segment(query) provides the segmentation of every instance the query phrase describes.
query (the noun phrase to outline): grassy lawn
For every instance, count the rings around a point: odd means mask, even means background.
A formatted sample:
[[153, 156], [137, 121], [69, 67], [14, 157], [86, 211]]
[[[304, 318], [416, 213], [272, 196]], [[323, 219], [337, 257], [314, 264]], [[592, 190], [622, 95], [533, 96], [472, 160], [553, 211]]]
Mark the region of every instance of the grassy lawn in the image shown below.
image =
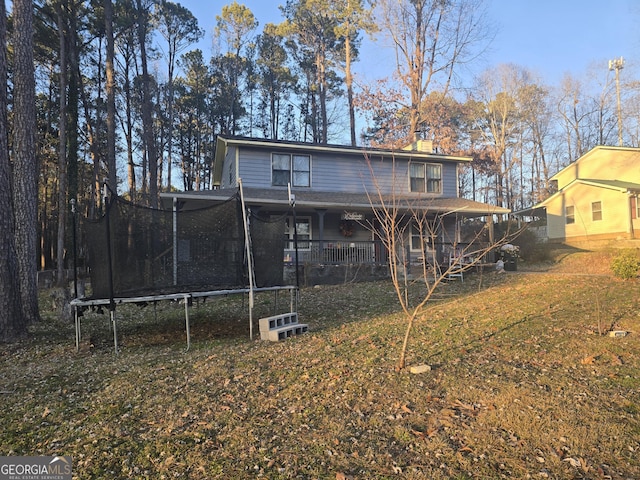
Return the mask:
[[[246, 300], [239, 297], [213, 299], [192, 308], [192, 349], [185, 353], [183, 307], [177, 304], [118, 307], [121, 354], [114, 355], [107, 315], [87, 312], [82, 323], [86, 339], [76, 354], [73, 327], [44, 312], [45, 322], [33, 328], [31, 340], [17, 345], [0, 345], [0, 455], [72, 455], [74, 478], [315, 479], [483, 479], [506, 478], [593, 479], [640, 479], [640, 280], [622, 281], [607, 275], [607, 254], [578, 252], [565, 255], [557, 263], [501, 274], [474, 274], [443, 286], [418, 321], [409, 348], [409, 365], [431, 364], [433, 370], [418, 375], [394, 371], [405, 325], [390, 285], [382, 282], [303, 289], [300, 300], [300, 321], [309, 324], [310, 333], [278, 343], [249, 340]], [[255, 319], [273, 313], [273, 295], [258, 295]], [[611, 328], [632, 332], [618, 339], [598, 333]], [[420, 284], [415, 284], [413, 295], [421, 295]]]

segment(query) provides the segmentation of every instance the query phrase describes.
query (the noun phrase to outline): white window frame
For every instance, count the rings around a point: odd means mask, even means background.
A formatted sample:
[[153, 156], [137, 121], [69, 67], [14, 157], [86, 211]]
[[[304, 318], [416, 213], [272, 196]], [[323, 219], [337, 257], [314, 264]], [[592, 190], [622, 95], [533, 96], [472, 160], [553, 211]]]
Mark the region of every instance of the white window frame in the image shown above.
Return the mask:
[[602, 201], [595, 201], [591, 203], [592, 222], [593, 221], [602, 221], [603, 219], [603, 208]]
[[[565, 224], [569, 225], [570, 224], [574, 224], [575, 222], [575, 206], [573, 205], [567, 205], [569, 206], [565, 206]], [[569, 213], [569, 209], [571, 209], [571, 214]]]
[[[410, 162], [409, 167], [409, 191], [416, 193], [424, 193], [436, 195], [439, 195], [443, 193], [443, 185], [442, 164], [436, 163], [414, 162]], [[429, 175], [429, 167], [436, 168], [438, 173], [438, 176]], [[432, 185], [437, 185], [437, 189], [433, 189]], [[414, 169], [418, 170], [414, 176]]]
[[[311, 241], [313, 240], [312, 227], [312, 220], [310, 216], [296, 216], [296, 221], [298, 228], [298, 250], [305, 251], [311, 250]], [[295, 231], [293, 227], [293, 216], [289, 216], [286, 218], [285, 229], [285, 249], [290, 251], [295, 250], [295, 246], [294, 239]], [[301, 232], [301, 225], [308, 225], [308, 233]], [[300, 246], [306, 244], [306, 246]]]
[[[272, 186], [286, 186], [289, 184], [294, 187], [311, 187], [311, 169], [312, 159], [311, 155], [305, 154], [297, 154], [273, 153], [271, 157], [271, 182]], [[288, 169], [281, 168], [275, 169], [274, 167], [277, 160], [284, 161], [288, 160]], [[278, 175], [274, 175], [275, 171], [282, 172], [288, 172], [286, 182], [277, 179]], [[305, 162], [309, 169], [299, 168], [301, 160]]]

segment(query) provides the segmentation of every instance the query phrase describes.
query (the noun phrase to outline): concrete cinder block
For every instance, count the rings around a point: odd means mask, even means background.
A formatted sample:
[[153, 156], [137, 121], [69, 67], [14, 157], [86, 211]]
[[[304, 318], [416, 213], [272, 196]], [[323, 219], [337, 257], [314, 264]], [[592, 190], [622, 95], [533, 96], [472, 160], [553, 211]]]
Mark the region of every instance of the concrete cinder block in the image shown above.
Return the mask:
[[261, 332], [279, 328], [289, 325], [298, 323], [298, 318], [296, 312], [290, 312], [292, 313], [287, 313], [263, 318], [259, 319], [259, 327]]
[[279, 341], [284, 340], [293, 336], [302, 334], [308, 331], [308, 324], [296, 324], [294, 325], [286, 325], [279, 328], [273, 329], [266, 331], [261, 331], [261, 339], [264, 340], [275, 341]]
[[276, 315], [259, 319], [260, 332], [262, 340], [278, 341], [283, 340], [292, 336], [302, 334], [308, 332], [308, 325], [298, 323], [298, 318], [297, 311], [283, 314]]

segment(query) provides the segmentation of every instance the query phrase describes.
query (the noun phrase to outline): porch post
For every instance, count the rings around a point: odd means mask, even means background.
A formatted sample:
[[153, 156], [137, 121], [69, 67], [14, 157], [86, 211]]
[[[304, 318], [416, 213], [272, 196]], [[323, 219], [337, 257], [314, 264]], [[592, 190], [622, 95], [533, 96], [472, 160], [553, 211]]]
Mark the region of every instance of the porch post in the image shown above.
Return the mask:
[[322, 258], [323, 247], [324, 235], [324, 217], [327, 211], [326, 209], [316, 209], [318, 216], [318, 224], [319, 228], [318, 239], [318, 245], [320, 258]]
[[493, 215], [489, 214], [487, 218], [487, 222], [489, 237], [489, 242], [492, 246], [494, 243], [494, 228]]

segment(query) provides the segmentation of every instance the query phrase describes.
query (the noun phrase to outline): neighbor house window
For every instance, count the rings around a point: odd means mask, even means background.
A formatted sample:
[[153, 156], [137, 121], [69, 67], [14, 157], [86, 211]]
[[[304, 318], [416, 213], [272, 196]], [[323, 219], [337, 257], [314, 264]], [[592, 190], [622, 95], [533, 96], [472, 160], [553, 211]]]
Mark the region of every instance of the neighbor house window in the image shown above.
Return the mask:
[[[297, 217], [296, 220], [298, 244], [298, 249], [306, 250], [310, 249], [311, 231], [311, 217]], [[293, 217], [287, 217], [285, 229], [285, 248], [289, 250], [295, 250], [295, 233]]]
[[426, 193], [433, 193], [437, 194], [442, 193], [442, 173], [440, 164], [410, 163], [410, 191], [413, 192]]
[[598, 201], [596, 202], [592, 202], [592, 221], [598, 221], [602, 220], [602, 202]]
[[290, 184], [297, 187], [310, 187], [310, 171], [311, 157], [307, 155], [272, 154], [272, 185], [277, 186], [286, 186]]
[[575, 222], [575, 207], [573, 206], [569, 206], [565, 207], [565, 212], [566, 224], [574, 224]]

